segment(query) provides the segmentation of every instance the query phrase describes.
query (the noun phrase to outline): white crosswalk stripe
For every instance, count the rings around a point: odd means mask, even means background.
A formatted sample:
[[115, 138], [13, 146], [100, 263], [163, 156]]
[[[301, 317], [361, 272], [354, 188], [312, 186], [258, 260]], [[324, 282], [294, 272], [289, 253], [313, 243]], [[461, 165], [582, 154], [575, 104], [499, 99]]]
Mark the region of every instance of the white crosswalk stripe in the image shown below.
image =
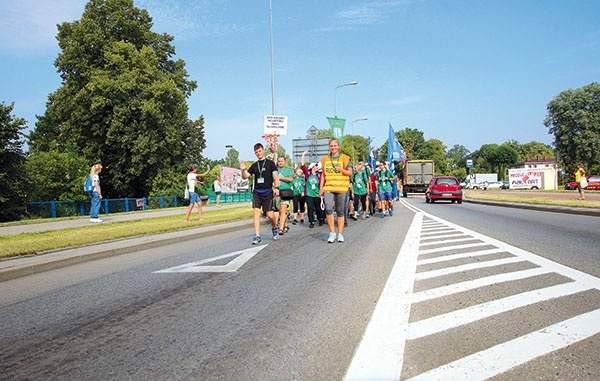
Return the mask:
[[[468, 336], [470, 325], [482, 324], [493, 331], [487, 324], [501, 324], [503, 314], [521, 313], [527, 315], [532, 306], [555, 302], [557, 306], [569, 298], [577, 298], [587, 293], [600, 291], [600, 279], [431, 215], [402, 200], [401, 204], [416, 213], [389, 280], [404, 278], [404, 286], [397, 294], [392, 295], [397, 287], [386, 285], [361, 345], [345, 379], [417, 379], [421, 380], [484, 379], [498, 375], [541, 356], [549, 354], [600, 333], [600, 303], [582, 306], [580, 312], [561, 311], [566, 317], [559, 321], [548, 320], [548, 326], [536, 327], [529, 332], [518, 336], [508, 335], [503, 342], [492, 342], [488, 348], [478, 348], [472, 353], [443, 362], [439, 358], [423, 359], [424, 369], [415, 370], [415, 364], [404, 366], [412, 348], [420, 348], [419, 356], [437, 352], [427, 349], [426, 345], [432, 345], [428, 339], [453, 332], [453, 339], [460, 330], [462, 336]], [[387, 320], [383, 314], [395, 310], [397, 314], [393, 323]], [[377, 347], [377, 356], [359, 357]], [[488, 289], [493, 287], [502, 296], [496, 297]], [[468, 303], [479, 298], [482, 302]], [[440, 306], [438, 313], [432, 306]], [[372, 344], [379, 339], [379, 347]], [[391, 352], [381, 357], [383, 351]], [[397, 311], [410, 311], [401, 314]]]

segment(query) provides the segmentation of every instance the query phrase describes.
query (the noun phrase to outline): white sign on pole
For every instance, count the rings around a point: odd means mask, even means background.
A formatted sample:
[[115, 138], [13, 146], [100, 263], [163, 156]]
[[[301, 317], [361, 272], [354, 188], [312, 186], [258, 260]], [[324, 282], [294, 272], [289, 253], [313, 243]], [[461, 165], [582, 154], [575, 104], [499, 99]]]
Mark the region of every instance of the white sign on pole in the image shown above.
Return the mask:
[[277, 135], [282, 136], [287, 134], [287, 130], [288, 118], [287, 116], [271, 115], [264, 115], [264, 135]]

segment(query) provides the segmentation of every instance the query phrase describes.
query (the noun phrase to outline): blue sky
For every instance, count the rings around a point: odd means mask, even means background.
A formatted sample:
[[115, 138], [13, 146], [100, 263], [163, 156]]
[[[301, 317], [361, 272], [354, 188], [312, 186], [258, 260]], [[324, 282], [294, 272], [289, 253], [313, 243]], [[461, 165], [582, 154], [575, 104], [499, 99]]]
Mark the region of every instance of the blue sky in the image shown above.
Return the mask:
[[[334, 116], [334, 87], [356, 80], [358, 85], [339, 88], [336, 92], [336, 110], [339, 118], [346, 118], [346, 133], [374, 137], [376, 147], [386, 142], [389, 123], [396, 130], [414, 128], [423, 131], [426, 139], [439, 139], [449, 148], [459, 143], [472, 151], [487, 143], [500, 144], [510, 139], [524, 143], [535, 141], [552, 144], [552, 137], [543, 123], [547, 103], [561, 91], [600, 81], [600, 3], [596, 0], [366, 0], [315, 0], [293, 1], [273, 0], [273, 21], [276, 115], [288, 115], [288, 134], [279, 141], [291, 155], [293, 138], [304, 138], [312, 124], [320, 129], [328, 128], [326, 116]], [[185, 61], [190, 78], [198, 82], [197, 89], [188, 101], [191, 120], [204, 114], [207, 145], [204, 155], [214, 159], [225, 157], [228, 143], [240, 151], [242, 159], [253, 160], [252, 144], [262, 140], [263, 116], [272, 113], [271, 70], [269, 27], [269, 0], [135, 0], [135, 6], [147, 9], [154, 20], [154, 31], [173, 35], [177, 56]], [[46, 97], [61, 85], [53, 63], [58, 53], [56, 24], [81, 18], [85, 0], [0, 0], [0, 69], [3, 74], [0, 101], [15, 104], [14, 115], [27, 119], [30, 127], [35, 126], [35, 116], [44, 114]], [[353, 121], [365, 117], [369, 120], [357, 122], [351, 127]]]

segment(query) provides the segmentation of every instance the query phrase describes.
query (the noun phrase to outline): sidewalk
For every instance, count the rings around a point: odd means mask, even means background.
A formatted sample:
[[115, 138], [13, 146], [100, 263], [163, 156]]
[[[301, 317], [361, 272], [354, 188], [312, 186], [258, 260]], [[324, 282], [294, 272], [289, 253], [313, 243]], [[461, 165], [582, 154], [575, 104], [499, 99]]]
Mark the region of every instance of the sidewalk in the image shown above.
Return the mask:
[[[197, 227], [166, 233], [123, 239], [79, 247], [56, 250], [36, 255], [31, 255], [4, 259], [0, 260], [0, 282], [83, 262], [169, 244], [188, 239], [192, 239], [235, 229], [252, 228], [252, 219], [223, 223], [202, 225]], [[15, 225], [0, 227], [0, 236], [48, 231], [90, 226], [89, 217], [82, 217], [77, 219], [48, 221]], [[188, 207], [181, 207], [148, 211], [135, 212], [101, 216], [104, 224], [126, 221], [132, 221], [166, 216], [181, 215], [182, 220]], [[203, 206], [203, 212], [211, 211], [243, 206], [252, 207], [250, 202], [220, 204], [219, 208], [213, 205]], [[197, 218], [197, 212], [195, 208], [191, 217]]]

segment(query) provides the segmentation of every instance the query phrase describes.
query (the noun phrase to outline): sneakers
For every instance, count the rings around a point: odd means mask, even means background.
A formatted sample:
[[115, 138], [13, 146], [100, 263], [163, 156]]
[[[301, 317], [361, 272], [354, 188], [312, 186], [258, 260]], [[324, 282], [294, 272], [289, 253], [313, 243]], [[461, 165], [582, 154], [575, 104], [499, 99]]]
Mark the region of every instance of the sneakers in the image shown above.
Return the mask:
[[385, 213], [382, 212], [380, 216], [380, 218], [384, 218], [385, 217]]
[[277, 228], [273, 228], [272, 231], [273, 236], [273, 240], [277, 240], [278, 239], [279, 229]]
[[295, 218], [292, 223], [295, 225], [297, 224], [297, 220]]
[[310, 222], [309, 227], [310, 228], [314, 228], [314, 222]]
[[98, 218], [90, 218], [90, 223], [101, 223], [104, 221]]
[[262, 240], [260, 236], [255, 236], [252, 241], [252, 245], [256, 245], [262, 242]]
[[336, 239], [336, 233], [330, 232], [329, 235], [327, 242], [330, 243], [334, 243]]
[[394, 212], [393, 214], [393, 210], [390, 209], [389, 212], [389, 216], [393, 216]]
[[337, 237], [337, 242], [342, 243], [344, 242], [344, 238], [342, 234], [338, 234]]

